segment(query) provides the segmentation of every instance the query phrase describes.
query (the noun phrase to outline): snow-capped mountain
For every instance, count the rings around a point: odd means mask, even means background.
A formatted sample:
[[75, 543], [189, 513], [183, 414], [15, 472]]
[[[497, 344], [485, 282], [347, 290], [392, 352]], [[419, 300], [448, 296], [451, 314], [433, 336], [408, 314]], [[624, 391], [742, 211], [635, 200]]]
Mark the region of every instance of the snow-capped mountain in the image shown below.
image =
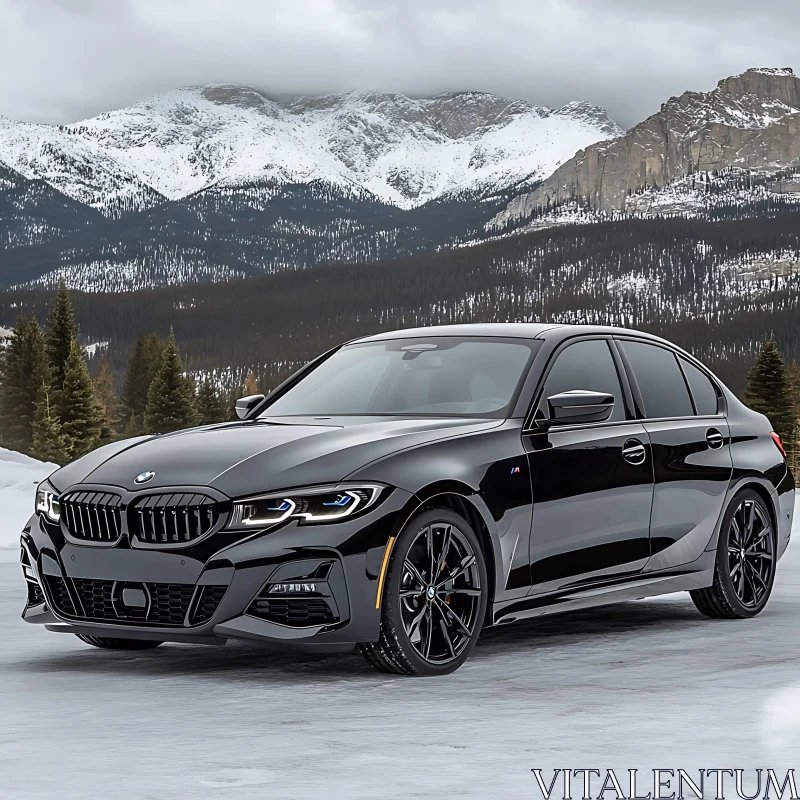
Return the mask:
[[122, 210], [148, 208], [166, 200], [178, 200], [210, 187], [232, 187], [257, 183], [302, 184], [321, 182], [344, 190], [365, 189], [379, 201], [408, 209], [447, 195], [501, 190], [521, 181], [542, 180], [579, 149], [622, 133], [602, 109], [576, 102], [557, 110], [483, 93], [461, 93], [414, 99], [399, 94], [354, 92], [340, 95], [276, 99], [250, 87], [220, 85], [181, 89], [71, 125], [57, 126], [22, 123], [0, 117], [0, 159], [29, 179], [41, 179], [76, 200], [113, 215]]
[[[597, 143], [579, 151], [536, 188], [515, 198], [506, 210], [492, 220], [489, 227], [500, 228], [543, 213], [550, 215], [563, 204], [585, 206], [601, 214], [695, 214], [704, 207], [709, 186], [725, 192], [733, 202], [742, 205], [759, 202], [765, 193], [787, 201], [787, 195], [799, 192], [800, 186], [792, 174], [800, 165], [800, 80], [791, 69], [756, 68], [720, 81], [713, 92], [687, 92], [664, 103], [659, 111], [614, 140]], [[733, 178], [721, 189], [719, 175], [728, 172]], [[742, 187], [742, 176], [753, 185]], [[755, 188], [752, 198], [743, 188]]]

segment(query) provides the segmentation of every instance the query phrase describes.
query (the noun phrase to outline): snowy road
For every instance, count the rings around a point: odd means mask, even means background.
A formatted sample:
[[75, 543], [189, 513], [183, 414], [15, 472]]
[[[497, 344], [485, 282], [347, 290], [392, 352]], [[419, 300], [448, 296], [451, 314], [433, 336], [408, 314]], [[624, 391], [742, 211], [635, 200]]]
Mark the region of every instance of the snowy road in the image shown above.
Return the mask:
[[141, 656], [95, 651], [69, 636], [52, 634], [19, 621], [23, 582], [16, 564], [0, 563], [0, 743], [0, 798], [116, 799], [197, 798], [540, 798], [530, 768], [625, 768], [800, 767], [800, 546], [796, 542], [780, 565], [776, 592], [762, 617], [748, 622], [713, 622], [698, 615], [686, 594], [550, 618], [485, 633], [472, 659], [457, 674], [437, 680], [381, 677], [356, 656], [321, 657], [273, 656], [248, 645], [214, 648], [167, 646]]

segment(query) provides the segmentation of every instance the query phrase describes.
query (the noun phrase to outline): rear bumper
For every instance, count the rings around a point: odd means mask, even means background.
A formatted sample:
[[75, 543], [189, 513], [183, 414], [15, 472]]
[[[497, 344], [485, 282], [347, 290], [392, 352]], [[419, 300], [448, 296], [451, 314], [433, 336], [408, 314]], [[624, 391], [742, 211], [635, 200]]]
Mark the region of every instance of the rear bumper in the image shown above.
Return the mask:
[[[388, 540], [395, 535], [418, 503], [412, 494], [395, 489], [375, 510], [349, 522], [312, 526], [291, 522], [275, 530], [243, 534], [216, 533], [196, 548], [186, 547], [174, 551], [130, 548], [125, 541], [114, 547], [83, 546], [66, 541], [59, 531], [34, 516], [23, 531], [21, 556], [28, 583], [28, 601], [22, 615], [27, 622], [44, 625], [48, 630], [103, 637], [144, 639], [173, 642], [220, 644], [231, 638], [256, 641], [284, 649], [338, 651], [352, 648], [356, 643], [377, 641], [379, 630], [378, 578]], [[306, 588], [298, 594], [268, 592], [270, 585], [301, 584]]]

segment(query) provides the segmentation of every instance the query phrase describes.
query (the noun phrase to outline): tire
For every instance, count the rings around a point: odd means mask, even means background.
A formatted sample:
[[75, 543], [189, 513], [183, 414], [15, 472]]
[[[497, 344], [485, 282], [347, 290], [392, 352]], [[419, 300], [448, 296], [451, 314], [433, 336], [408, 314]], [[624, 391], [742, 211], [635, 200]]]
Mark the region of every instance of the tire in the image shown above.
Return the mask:
[[711, 587], [692, 591], [690, 595], [697, 609], [708, 617], [722, 619], [743, 619], [755, 617], [765, 608], [773, 589], [776, 564], [776, 533], [772, 518], [762, 497], [753, 489], [744, 489], [732, 499], [723, 517], [716, 554], [713, 583]]
[[76, 634], [78, 639], [88, 644], [102, 649], [132, 651], [153, 649], [163, 644], [163, 642], [147, 640], [100, 637]]
[[485, 559], [479, 539], [467, 521], [449, 509], [433, 508], [415, 515], [404, 527], [393, 546], [388, 566], [382, 600], [382, 617], [378, 642], [359, 645], [364, 657], [379, 671], [404, 675], [432, 676], [452, 673], [467, 660], [480, 634], [487, 608], [489, 584]]

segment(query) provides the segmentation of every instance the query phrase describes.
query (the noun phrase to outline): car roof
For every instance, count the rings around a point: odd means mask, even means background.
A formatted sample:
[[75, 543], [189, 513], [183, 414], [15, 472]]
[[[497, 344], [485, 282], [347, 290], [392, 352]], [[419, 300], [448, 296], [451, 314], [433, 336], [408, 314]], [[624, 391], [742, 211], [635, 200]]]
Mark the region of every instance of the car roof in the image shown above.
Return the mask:
[[631, 329], [609, 326], [581, 324], [515, 323], [500, 322], [502, 323], [480, 323], [431, 326], [388, 331], [352, 340], [356, 342], [382, 341], [400, 338], [409, 338], [442, 336], [524, 338], [531, 339], [542, 338], [546, 332], [554, 332], [561, 338], [583, 334], [632, 334], [657, 341], [666, 342], [654, 335]]

